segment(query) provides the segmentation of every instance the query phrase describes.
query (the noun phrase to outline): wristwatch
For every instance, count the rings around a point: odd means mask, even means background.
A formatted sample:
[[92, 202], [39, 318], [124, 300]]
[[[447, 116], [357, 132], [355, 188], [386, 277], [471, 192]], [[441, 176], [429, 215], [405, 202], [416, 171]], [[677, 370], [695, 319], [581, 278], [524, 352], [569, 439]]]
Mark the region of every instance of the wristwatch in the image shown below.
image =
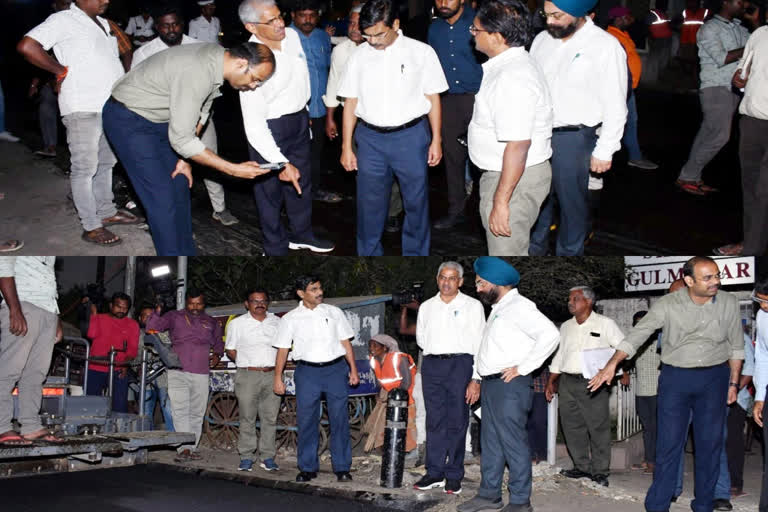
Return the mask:
[[736, 387], [737, 389], [739, 388], [739, 384], [736, 382], [730, 382], [729, 385], [729, 387]]

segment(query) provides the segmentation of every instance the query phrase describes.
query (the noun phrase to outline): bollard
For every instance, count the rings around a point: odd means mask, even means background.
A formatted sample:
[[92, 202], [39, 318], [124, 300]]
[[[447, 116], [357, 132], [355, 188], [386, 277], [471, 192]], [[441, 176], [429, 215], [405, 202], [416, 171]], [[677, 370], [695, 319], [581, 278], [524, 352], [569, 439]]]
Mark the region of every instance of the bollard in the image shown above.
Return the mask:
[[408, 421], [408, 405], [409, 397], [407, 391], [398, 388], [389, 392], [388, 399], [381, 471], [381, 486], [387, 488], [398, 488], [402, 486], [404, 466], [406, 434]]

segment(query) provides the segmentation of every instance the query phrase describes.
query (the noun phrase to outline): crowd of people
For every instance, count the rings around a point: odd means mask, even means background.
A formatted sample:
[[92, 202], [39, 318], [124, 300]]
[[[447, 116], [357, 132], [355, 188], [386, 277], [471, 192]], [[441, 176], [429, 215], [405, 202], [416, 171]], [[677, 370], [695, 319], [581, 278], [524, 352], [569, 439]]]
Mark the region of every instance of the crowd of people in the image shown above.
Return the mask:
[[[635, 90], [640, 82], [643, 65], [637, 50], [637, 22], [628, 7], [613, 7], [604, 15], [605, 30], [595, 22], [596, 0], [547, 0], [533, 12], [520, 0], [489, 0], [471, 4], [456, 0], [436, 0], [425, 44], [402, 30], [398, 5], [391, 0], [353, 1], [342, 37], [331, 24], [320, 29], [323, 6], [316, 0], [301, 0], [291, 7], [290, 19], [273, 0], [243, 0], [237, 12], [249, 42], [223, 49], [214, 0], [199, 0], [201, 15], [186, 26], [182, 11], [174, 5], [143, 6], [124, 31], [103, 16], [109, 3], [101, 0], [59, 0], [52, 15], [19, 42], [18, 51], [42, 73], [30, 86], [30, 95], [39, 95], [43, 156], [56, 154], [56, 99], [70, 147], [72, 195], [87, 242], [113, 246], [122, 240], [107, 228], [115, 224], [142, 225], [144, 219], [113, 204], [112, 167], [120, 160], [142, 205], [158, 255], [195, 254], [190, 207], [191, 162], [252, 182], [266, 255], [284, 255], [292, 248], [330, 253], [335, 245], [313, 233], [312, 201], [339, 202], [343, 197], [326, 183], [325, 157], [330, 139], [341, 138], [340, 166], [356, 173], [356, 245], [359, 256], [383, 255], [382, 233], [402, 231], [402, 255], [429, 255], [431, 230], [449, 230], [464, 219], [466, 196], [473, 183], [470, 167], [479, 175], [480, 214], [490, 255], [548, 255], [552, 230], [556, 230], [555, 255], [582, 255], [603, 174], [611, 169], [615, 154], [624, 144], [630, 167], [652, 170], [659, 166], [645, 158], [638, 142]], [[683, 192], [704, 197], [718, 191], [701, 180], [702, 170], [730, 138], [732, 117], [739, 108], [744, 225], [744, 240], [714, 249], [718, 255], [762, 254], [766, 251], [765, 156], [768, 152], [761, 128], [766, 123], [764, 18], [757, 4], [743, 5], [742, 0], [720, 0], [716, 9], [703, 9], [694, 0], [682, 14], [678, 37], [662, 2], [649, 13], [647, 64], [661, 68], [673, 57], [698, 65], [703, 122], [675, 185]], [[236, 164], [219, 158], [211, 110], [224, 80], [238, 90], [250, 161]], [[428, 169], [444, 161], [448, 210], [433, 223], [429, 218]], [[239, 221], [226, 207], [222, 184], [208, 172], [205, 181], [215, 220], [229, 226]], [[0, 127], [0, 138], [13, 137]]]

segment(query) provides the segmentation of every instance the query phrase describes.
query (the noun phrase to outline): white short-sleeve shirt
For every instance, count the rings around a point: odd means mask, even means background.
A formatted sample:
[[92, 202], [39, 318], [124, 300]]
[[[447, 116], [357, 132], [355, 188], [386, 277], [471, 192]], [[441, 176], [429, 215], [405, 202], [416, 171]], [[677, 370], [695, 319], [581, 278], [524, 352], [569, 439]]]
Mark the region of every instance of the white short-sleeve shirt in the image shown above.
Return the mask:
[[354, 338], [355, 334], [344, 313], [340, 308], [326, 304], [320, 304], [313, 309], [308, 309], [301, 300], [297, 307], [284, 315], [281, 320], [280, 326], [274, 346], [278, 348], [292, 348], [293, 359], [315, 363], [324, 363], [345, 355], [346, 353], [341, 341]]
[[[147, 21], [140, 15], [130, 18], [127, 26], [125, 32], [127, 34], [134, 37], [152, 37], [155, 33], [153, 27], [153, 19], [150, 17]], [[133, 43], [138, 46], [145, 44], [133, 38]]]
[[613, 319], [597, 313], [593, 311], [582, 324], [578, 323], [575, 318], [571, 318], [562, 324], [560, 330], [561, 343], [558, 352], [553, 359], [550, 365], [550, 372], [558, 373], [582, 374], [582, 351], [586, 349], [617, 347], [624, 338], [624, 334]]
[[212, 17], [210, 21], [209, 21], [202, 15], [190, 21], [189, 26], [189, 36], [204, 42], [219, 43], [218, 37], [221, 30], [220, 20], [216, 17]]
[[514, 47], [507, 50], [483, 63], [483, 76], [480, 88], [475, 97], [474, 109], [468, 132], [469, 156], [480, 169], [501, 172], [504, 150], [508, 141], [532, 140], [525, 166], [529, 167], [546, 161], [551, 155], [552, 107], [546, 82], [541, 71], [523, 47]]
[[399, 126], [430, 112], [431, 104], [425, 95], [438, 94], [447, 90], [448, 86], [441, 65], [435, 52], [429, 45], [407, 37], [398, 30], [398, 36], [392, 44], [383, 50], [374, 49], [365, 41], [350, 56], [337, 95], [346, 98], [357, 98], [356, 116], [373, 125], [384, 127]]
[[273, 347], [279, 328], [280, 318], [269, 312], [263, 321], [257, 320], [248, 312], [230, 321], [227, 326], [225, 350], [237, 350], [236, 361], [237, 368], [258, 367], [267, 367], [274, 366], [277, 350]]
[[[158, 37], [143, 45], [134, 52], [131, 65], [131, 70], [139, 64], [151, 56], [156, 54], [169, 48], [169, 46]], [[202, 42], [183, 34], [182, 37], [181, 45], [201, 43]]]
[[98, 25], [86, 14], [73, 3], [70, 8], [53, 14], [25, 35], [39, 42], [46, 51], [52, 48], [55, 56], [59, 63], [68, 68], [68, 73], [62, 84], [58, 98], [61, 115], [65, 116], [74, 112], [100, 112], [110, 95], [113, 84], [125, 73], [119, 58], [117, 40], [111, 33], [111, 28], [105, 18], [97, 17]]

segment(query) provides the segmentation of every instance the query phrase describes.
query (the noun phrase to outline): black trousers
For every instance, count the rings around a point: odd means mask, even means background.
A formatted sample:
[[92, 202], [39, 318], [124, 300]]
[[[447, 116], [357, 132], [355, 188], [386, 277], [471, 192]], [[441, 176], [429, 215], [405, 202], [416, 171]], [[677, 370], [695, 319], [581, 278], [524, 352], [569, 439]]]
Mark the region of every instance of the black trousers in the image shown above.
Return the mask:
[[744, 115], [740, 121], [740, 143], [739, 152], [741, 168], [743, 199], [743, 210], [744, 242], [743, 255], [764, 255], [768, 246], [768, 138], [766, 134], [768, 127], [768, 120], [763, 120]]
[[731, 488], [743, 489], [743, 474], [745, 458], [745, 442], [744, 429], [747, 413], [742, 407], [735, 403], [729, 406], [727, 422], [726, 452], [731, 483]]
[[541, 392], [534, 392], [533, 397], [532, 406], [528, 416], [527, 426], [529, 445], [532, 459], [547, 460], [547, 446], [548, 406], [545, 393]]
[[325, 168], [323, 155], [326, 143], [325, 122], [325, 116], [316, 118], [310, 118], [311, 124], [311, 168], [312, 182], [314, 187], [315, 193], [322, 188], [324, 170]]
[[473, 112], [474, 100], [474, 94], [444, 94], [441, 99], [442, 124], [441, 129], [442, 135], [443, 157], [446, 174], [448, 202], [448, 215], [457, 215], [463, 211], [465, 198], [465, 167], [468, 156], [468, 151], [466, 147], [457, 142], [457, 137], [466, 135]]
[[656, 459], [657, 420], [657, 395], [652, 396], [636, 396], [636, 407], [643, 429], [644, 459], [646, 463], [655, 463]]
[[[254, 178], [253, 189], [262, 229], [264, 253], [270, 256], [281, 256], [288, 252], [289, 236], [281, 220], [281, 209], [285, 207], [291, 227], [291, 235], [297, 239], [311, 239], [313, 235], [311, 223], [312, 211], [312, 183], [310, 165], [310, 142], [307, 110], [302, 110], [296, 113], [286, 115], [266, 121], [278, 147], [283, 154], [299, 171], [301, 175], [299, 182], [303, 194], [298, 195], [292, 184], [278, 180], [277, 171]], [[264, 163], [265, 159], [249, 144], [249, 154], [254, 161]]]

